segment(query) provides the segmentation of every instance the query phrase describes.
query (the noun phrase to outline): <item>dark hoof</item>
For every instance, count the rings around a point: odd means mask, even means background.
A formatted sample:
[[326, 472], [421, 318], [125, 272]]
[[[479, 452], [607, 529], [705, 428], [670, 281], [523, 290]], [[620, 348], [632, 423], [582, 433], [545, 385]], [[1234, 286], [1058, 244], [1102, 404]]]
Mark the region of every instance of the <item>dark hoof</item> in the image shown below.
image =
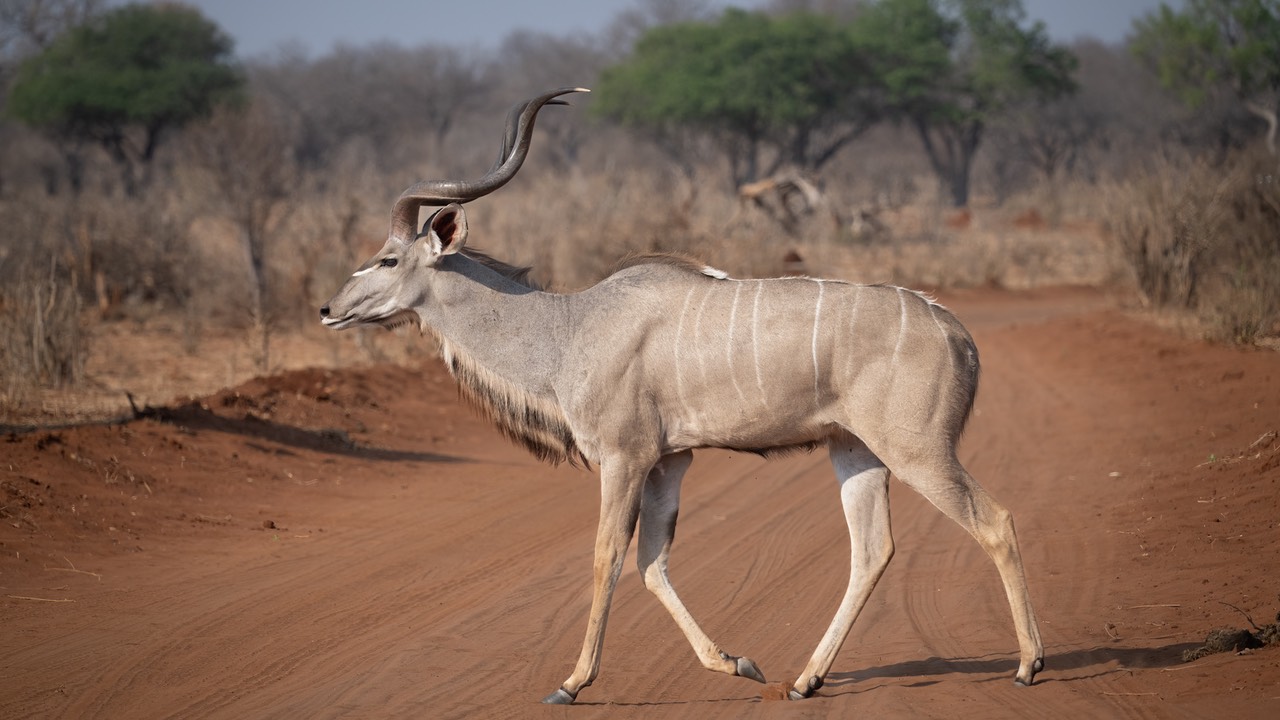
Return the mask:
[[743, 657], [739, 657], [735, 659], [736, 661], [736, 673], [738, 676], [748, 678], [760, 683], [765, 684], [766, 680], [758, 666], [750, 659]]
[[541, 702], [543, 704], [566, 705], [571, 704], [575, 701], [575, 697], [562, 687], [545, 697]]
[[803, 694], [799, 691], [793, 688], [788, 693], [788, 699], [793, 701], [797, 701], [806, 699], [810, 695]]

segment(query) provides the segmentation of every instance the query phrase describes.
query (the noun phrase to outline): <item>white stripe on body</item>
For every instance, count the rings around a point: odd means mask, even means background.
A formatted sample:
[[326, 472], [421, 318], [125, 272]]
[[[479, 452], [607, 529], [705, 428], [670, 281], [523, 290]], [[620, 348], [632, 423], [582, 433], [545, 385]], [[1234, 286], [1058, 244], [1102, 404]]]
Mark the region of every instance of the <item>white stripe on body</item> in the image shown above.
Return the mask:
[[824, 291], [825, 286], [822, 280], [815, 279], [819, 289], [815, 310], [815, 315], [812, 328], [811, 351], [813, 367], [813, 374], [814, 378], [813, 383], [815, 404], [820, 404], [819, 387], [820, 374], [818, 356], [818, 333], [821, 314]]
[[688, 311], [694, 289], [690, 288], [687, 293], [678, 323], [673, 345], [674, 357], [674, 365], [678, 397], [688, 414], [690, 410], [684, 388], [682, 368], [680, 353], [685, 318]]
[[734, 364], [734, 338], [736, 323], [736, 317], [742, 283], [738, 282], [735, 286], [734, 300], [731, 309], [728, 331], [728, 338], [726, 344], [726, 358], [731, 378], [735, 389], [741, 400], [745, 401], [746, 397], [737, 379]]
[[[937, 309], [942, 307], [934, 302], [929, 304], [930, 313], [944, 340], [944, 345], [950, 348], [949, 337], [946, 329], [937, 317]], [[954, 371], [955, 365], [955, 359], [952, 352], [949, 351], [945, 353], [949, 365]]]
[[902, 288], [896, 288], [897, 293], [900, 306], [900, 324], [898, 332], [898, 336], [890, 363], [891, 371], [897, 368], [900, 353], [905, 335], [906, 321], [906, 306]]
[[762, 405], [767, 405], [767, 399], [763, 383], [760, 360], [759, 333], [759, 313], [761, 292], [764, 286], [763, 281], [757, 280], [757, 289], [753, 305], [752, 332], [753, 355], [757, 385], [760, 395]]

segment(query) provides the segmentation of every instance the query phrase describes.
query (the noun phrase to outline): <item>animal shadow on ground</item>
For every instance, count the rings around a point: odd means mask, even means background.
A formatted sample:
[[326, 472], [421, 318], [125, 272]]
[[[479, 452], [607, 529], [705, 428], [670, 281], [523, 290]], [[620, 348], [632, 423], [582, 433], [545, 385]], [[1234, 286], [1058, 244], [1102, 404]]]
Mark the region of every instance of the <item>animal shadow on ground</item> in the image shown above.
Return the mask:
[[191, 431], [201, 430], [240, 435], [300, 449], [346, 456], [361, 459], [381, 461], [403, 461], [445, 463], [463, 463], [472, 461], [466, 458], [451, 455], [370, 447], [358, 444], [342, 429], [308, 429], [248, 415], [240, 418], [225, 417], [195, 402], [173, 407], [145, 407], [134, 412], [135, 419], [151, 419]]
[[[1044, 674], [1036, 676], [1036, 684], [1052, 682], [1069, 682], [1134, 668], [1150, 669], [1177, 666], [1183, 663], [1182, 655], [1184, 651], [1197, 647], [1197, 643], [1179, 643], [1158, 647], [1099, 647], [1075, 649], [1060, 653], [1047, 652], [1045, 659], [1046, 669]], [[993, 675], [982, 682], [1003, 680], [1012, 677], [1018, 665], [1016, 654], [972, 658], [942, 658], [936, 657], [831, 674], [825, 684], [825, 688], [835, 688], [874, 679], [913, 677], [925, 678], [955, 673]], [[1061, 677], [1058, 673], [1083, 670], [1096, 667], [1098, 672]], [[932, 685], [937, 680], [923, 680], [914, 685]], [[1117, 666], [1112, 668], [1103, 667], [1113, 663]]]
[[575, 701], [574, 706], [617, 707], [655, 707], [689, 705], [707, 705], [725, 703], [759, 702], [761, 698], [757, 695], [750, 695], [746, 696], [717, 697], [677, 700], [661, 700], [628, 702], [624, 701]]

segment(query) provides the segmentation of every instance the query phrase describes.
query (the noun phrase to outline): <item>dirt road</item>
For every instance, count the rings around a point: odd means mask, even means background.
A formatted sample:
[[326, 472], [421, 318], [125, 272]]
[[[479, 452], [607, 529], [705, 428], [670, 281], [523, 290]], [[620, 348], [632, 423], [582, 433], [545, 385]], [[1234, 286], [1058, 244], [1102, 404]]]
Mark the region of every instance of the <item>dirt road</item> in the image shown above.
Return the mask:
[[0, 717], [432, 718], [1219, 717], [1280, 717], [1280, 648], [1214, 655], [1185, 665], [1180, 656], [1218, 625], [1236, 627], [1273, 622], [1280, 607], [1280, 355], [1189, 342], [1128, 317], [1092, 291], [1053, 291], [1026, 296], [986, 292], [945, 297], [977, 337], [984, 364], [983, 389], [961, 452], [973, 475], [1014, 512], [1046, 646], [1046, 670], [1031, 689], [1013, 687], [1017, 645], [995, 568], [967, 535], [898, 483], [891, 490], [897, 554], [818, 696], [803, 702], [772, 701], [778, 684], [800, 671], [838, 604], [848, 573], [848, 542], [825, 452], [772, 461], [723, 452], [700, 452], [686, 481], [671, 575], [693, 613], [727, 651], [757, 660], [772, 686], [703, 671], [665, 611], [642, 588], [630, 562], [614, 602], [601, 677], [571, 708], [538, 705], [570, 672], [585, 628], [598, 489], [592, 473], [544, 466], [508, 444], [461, 403], [441, 368], [291, 373], [173, 406], [133, 423], [0, 437]]

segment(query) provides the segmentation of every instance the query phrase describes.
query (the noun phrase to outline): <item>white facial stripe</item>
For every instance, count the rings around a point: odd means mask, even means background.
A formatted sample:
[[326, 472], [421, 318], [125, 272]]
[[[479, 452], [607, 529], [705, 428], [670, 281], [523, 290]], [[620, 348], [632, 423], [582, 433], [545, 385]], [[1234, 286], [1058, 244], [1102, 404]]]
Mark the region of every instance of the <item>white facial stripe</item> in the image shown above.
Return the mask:
[[353, 273], [352, 277], [358, 277], [366, 274], [371, 272], [380, 266], [374, 265], [369, 267], [362, 270], [359, 270]]

